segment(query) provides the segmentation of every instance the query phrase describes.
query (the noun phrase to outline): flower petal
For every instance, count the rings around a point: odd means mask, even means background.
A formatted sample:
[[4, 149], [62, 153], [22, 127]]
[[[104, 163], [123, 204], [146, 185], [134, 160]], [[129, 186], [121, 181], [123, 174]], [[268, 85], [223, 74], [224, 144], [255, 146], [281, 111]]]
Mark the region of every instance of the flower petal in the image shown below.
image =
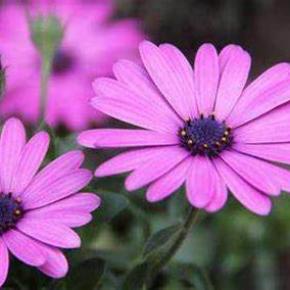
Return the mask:
[[210, 203], [212, 198], [216, 192], [217, 183], [217, 179], [215, 169], [212, 164], [210, 160], [206, 157], [196, 155], [192, 160], [191, 168], [189, 170], [188, 175], [186, 179], [186, 194], [187, 198], [192, 205], [198, 208], [204, 208]]
[[42, 219], [37, 219], [27, 218], [24, 217], [17, 223], [16, 227], [21, 231], [31, 237], [37, 240], [42, 242], [56, 247], [65, 248], [76, 248], [80, 247], [81, 242], [79, 236], [75, 232], [65, 225], [53, 223]]
[[290, 163], [290, 144], [286, 143], [282, 143], [274, 144], [276, 143], [266, 144], [248, 144], [238, 143], [234, 145], [235, 150], [244, 153], [272, 161], [284, 163]]
[[12, 183], [12, 190], [14, 196], [22, 192], [29, 183], [39, 168], [45, 156], [48, 149], [49, 143], [49, 135], [45, 132], [40, 132], [32, 137], [29, 141], [24, 147], [18, 162], [15, 173]]
[[164, 149], [164, 147], [154, 147], [152, 148], [148, 148], [130, 151], [122, 153], [114, 157], [103, 163], [97, 168], [95, 172], [95, 176], [100, 177], [114, 175], [131, 171], [137, 168], [146, 162], [147, 162], [152, 158], [156, 158], [159, 154], [160, 150]]
[[193, 80], [189, 75], [193, 76], [193, 74], [189, 68], [188, 64], [184, 60], [180, 52], [174, 51], [172, 50], [170, 60], [168, 51], [166, 54], [164, 51], [148, 41], [143, 41], [140, 46], [140, 54], [145, 67], [153, 81], [172, 107], [180, 116], [184, 121], [192, 117], [196, 116], [196, 107], [194, 101], [194, 93]]
[[78, 137], [78, 142], [82, 145], [90, 148], [107, 147], [129, 147], [142, 146], [165, 145], [174, 145], [179, 143], [177, 134], [168, 134], [160, 133], [152, 131], [145, 130], [119, 129], [94, 129], [82, 132]]
[[[174, 124], [173, 119], [168, 119], [158, 118], [158, 116], [163, 115], [162, 107], [158, 105], [158, 100], [154, 101], [147, 100], [145, 96], [140, 97], [141, 92], [138, 94], [123, 83], [113, 79], [105, 78], [99, 78], [93, 82], [93, 88], [97, 96], [91, 100], [92, 107], [110, 116], [123, 121], [140, 127], [159, 132], [172, 132], [173, 128], [178, 128], [178, 124]], [[170, 114], [174, 117], [174, 111]]]
[[225, 163], [219, 158], [214, 159], [214, 163], [216, 166], [218, 171], [224, 180], [227, 186], [235, 197], [248, 209], [253, 212], [260, 215], [269, 215], [272, 206], [270, 198], [256, 190], [246, 182]]
[[[256, 188], [270, 195], [278, 196], [280, 193], [281, 188], [273, 176], [274, 165], [263, 161], [237, 152], [231, 151], [226, 151], [221, 154], [221, 158], [239, 175], [249, 183]], [[271, 176], [273, 178], [268, 178]]]
[[198, 50], [195, 58], [194, 69], [195, 76], [196, 94], [196, 98], [198, 105], [199, 112], [203, 114], [209, 115], [213, 110], [218, 86], [219, 78], [219, 65], [217, 52], [214, 46], [210, 44], [203, 44]]
[[51, 203], [61, 199], [70, 195], [77, 192], [84, 187], [89, 183], [92, 177], [92, 173], [88, 170], [84, 169], [78, 169], [63, 177], [56, 180], [51, 179], [51, 182], [44, 183], [43, 186], [38, 188], [34, 190], [26, 190], [21, 197], [22, 197], [23, 201], [23, 206], [26, 210], [40, 207]]
[[14, 173], [22, 150], [25, 143], [26, 133], [25, 135], [25, 130], [22, 123], [18, 119], [12, 118], [5, 122], [2, 131], [0, 141], [0, 178], [2, 191], [5, 193], [11, 192], [11, 184]]
[[229, 53], [229, 58], [225, 64], [224, 68], [221, 75], [218, 89], [216, 101], [215, 110], [216, 115], [219, 120], [223, 120], [229, 115], [236, 103], [239, 98], [246, 83], [250, 69], [251, 61], [249, 54], [239, 47], [235, 47], [237, 48], [230, 54]]
[[222, 74], [229, 60], [234, 54], [235, 56], [236, 51], [241, 49], [241, 47], [237, 45], [232, 44], [228, 44], [230, 45], [225, 46], [221, 51], [219, 55], [219, 65], [220, 73]]
[[6, 245], [13, 255], [23, 262], [31, 266], [38, 266], [43, 265], [46, 259], [46, 256], [39, 245], [39, 243], [35, 241], [31, 238], [16, 230], [12, 229], [5, 233], [4, 233], [2, 237]]
[[158, 118], [159, 122], [163, 125], [162, 131], [165, 129], [170, 130], [167, 132], [171, 132], [182, 125], [180, 118], [176, 114], [176, 113], [168, 104], [163, 97], [158, 89], [152, 81], [145, 68], [131, 61], [125, 60], [121, 60], [116, 63], [113, 67], [114, 74], [119, 81], [122, 82], [130, 89], [134, 92], [136, 100], [142, 99], [153, 106], [159, 111]]
[[222, 208], [225, 204], [227, 200], [228, 194], [228, 192], [225, 184], [223, 180], [220, 176], [217, 175], [216, 191], [212, 198], [210, 202], [205, 208], [206, 211], [211, 213], [216, 212]]
[[150, 185], [146, 193], [146, 199], [150, 202], [156, 202], [166, 198], [179, 188], [185, 181], [187, 174], [192, 162], [191, 158], [188, 158], [179, 164], [173, 169], [156, 181]]
[[157, 179], [169, 171], [187, 157], [189, 156], [189, 152], [177, 146], [171, 146], [160, 150], [159, 154], [152, 158], [147, 162], [140, 166], [127, 177], [125, 184], [127, 190], [132, 191], [142, 187], [153, 181]]
[[23, 195], [28, 194], [31, 192], [38, 192], [41, 188], [50, 186], [51, 183], [64, 176], [70, 173], [79, 167], [82, 163], [84, 159], [84, 154], [80, 151], [71, 151], [64, 154], [59, 157], [50, 163], [37, 174], [29, 185], [24, 191]]
[[290, 132], [288, 124], [290, 123], [290, 104], [286, 104], [277, 108], [262, 116], [234, 130], [235, 136], [235, 142], [240, 143], [269, 143], [290, 142]]
[[55, 248], [43, 245], [45, 247], [47, 258], [45, 264], [37, 268], [40, 270], [40, 271], [49, 276], [55, 278], [61, 278], [65, 276], [67, 274], [68, 270], [68, 264], [67, 260], [64, 255], [61, 251]]
[[0, 238], [0, 255], [1, 259], [0, 268], [0, 287], [2, 287], [5, 282], [7, 278], [9, 267], [9, 255], [7, 247], [2, 238]]
[[241, 97], [230, 115], [227, 120], [227, 122], [230, 126], [235, 127], [239, 126], [248, 121], [257, 117], [277, 106], [289, 100], [288, 98], [290, 89], [289, 85], [290, 75], [290, 65], [287, 63], [281, 63], [274, 66], [267, 70], [262, 74], [247, 87], [244, 91]]

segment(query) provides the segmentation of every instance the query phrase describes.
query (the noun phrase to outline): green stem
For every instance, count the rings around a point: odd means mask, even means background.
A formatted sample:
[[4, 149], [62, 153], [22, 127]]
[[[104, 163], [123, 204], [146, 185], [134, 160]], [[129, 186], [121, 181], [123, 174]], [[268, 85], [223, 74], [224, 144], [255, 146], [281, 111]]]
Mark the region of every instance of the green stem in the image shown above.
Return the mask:
[[190, 231], [192, 226], [197, 222], [198, 218], [199, 211], [192, 208], [191, 209], [185, 220], [179, 233], [174, 242], [168, 250], [166, 254], [159, 260], [158, 264], [156, 264], [152, 271], [152, 275], [154, 276], [158, 274], [162, 269], [175, 255], [178, 251], [182, 245], [187, 236], [187, 235]]

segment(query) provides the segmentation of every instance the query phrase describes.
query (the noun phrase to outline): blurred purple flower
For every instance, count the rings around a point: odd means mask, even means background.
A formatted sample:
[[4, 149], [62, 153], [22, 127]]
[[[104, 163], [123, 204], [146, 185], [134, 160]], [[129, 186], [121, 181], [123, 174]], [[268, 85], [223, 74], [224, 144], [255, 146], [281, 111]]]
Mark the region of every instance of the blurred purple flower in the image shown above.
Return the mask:
[[79, 143], [90, 148], [137, 147], [143, 148], [123, 153], [102, 164], [95, 172], [95, 176], [107, 176], [131, 171], [125, 182], [127, 190], [134, 190], [149, 185], [146, 195], [148, 201], [155, 202], [163, 199], [170, 195], [185, 183], [187, 198], [192, 206], [211, 212], [221, 209], [227, 200], [228, 190], [249, 210], [260, 215], [267, 215], [271, 209], [271, 196], [278, 196], [281, 190], [290, 191], [290, 172], [271, 162], [290, 163], [290, 64], [280, 63], [269, 69], [246, 87], [251, 61], [250, 55], [240, 47], [235, 45], [228, 45], [218, 54], [213, 45], [209, 44], [202, 45], [197, 52], [193, 69], [181, 52], [172, 45], [164, 44], [158, 47], [149, 42], [143, 42], [139, 48], [144, 67], [129, 61], [119, 61], [114, 67], [114, 72], [117, 79], [99, 78], [93, 84], [97, 96], [92, 99], [92, 105], [97, 109], [113, 117], [142, 128], [143, 129], [103, 129], [89, 130], [81, 133], [78, 139]]
[[[121, 57], [136, 59], [137, 55], [137, 46], [143, 37], [138, 25], [137, 21], [128, 19], [111, 21], [110, 18], [114, 9], [112, 1], [99, 0], [94, 2], [72, 1], [33, 1], [27, 8], [33, 16], [55, 14], [64, 26], [65, 32], [61, 46], [55, 56], [49, 87], [49, 94], [46, 111], [46, 120], [52, 127], [62, 124], [71, 130], [79, 130], [88, 128], [91, 123], [101, 121], [105, 115], [95, 111], [89, 106], [88, 101], [92, 96], [91, 85], [92, 80], [97, 76], [111, 75], [112, 64]], [[0, 48], [1, 60], [6, 68], [7, 80], [7, 92], [0, 106], [0, 114], [5, 118], [9, 116], [17, 116], [26, 122], [33, 123], [38, 120], [40, 109], [40, 56], [31, 40], [27, 19], [23, 5], [7, 4], [0, 9]]]
[[36, 267], [46, 275], [56, 278], [64, 277], [68, 270], [68, 264], [66, 258], [58, 248], [75, 248], [80, 246], [80, 238], [71, 228], [77, 227], [87, 224], [92, 218], [90, 212], [96, 209], [100, 204], [100, 199], [93, 193], [76, 193], [90, 182], [92, 175], [90, 171], [80, 168], [84, 157], [81, 151], [71, 151], [61, 156], [46, 166], [38, 174], [37, 172], [46, 154], [49, 144], [49, 135], [45, 132], [36, 133], [26, 144], [25, 131], [23, 125], [18, 119], [10, 118], [4, 125], [0, 139], [0, 185], [1, 189], [0, 202], [0, 287], [6, 281], [9, 265], [9, 252], [26, 264]]

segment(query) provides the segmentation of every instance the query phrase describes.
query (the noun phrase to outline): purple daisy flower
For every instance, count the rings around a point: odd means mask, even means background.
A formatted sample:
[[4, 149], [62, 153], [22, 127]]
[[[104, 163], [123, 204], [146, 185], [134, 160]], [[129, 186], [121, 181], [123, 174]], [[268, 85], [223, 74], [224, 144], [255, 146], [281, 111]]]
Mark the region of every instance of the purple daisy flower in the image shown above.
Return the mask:
[[61, 156], [49, 164], [37, 173], [40, 165], [45, 157], [49, 144], [49, 135], [45, 132], [40, 132], [35, 135], [26, 143], [24, 127], [18, 119], [10, 118], [4, 125], [0, 139], [0, 222], [0, 288], [7, 278], [9, 263], [9, 252], [20, 260], [29, 265], [36, 267], [46, 275], [56, 278], [64, 277], [68, 270], [68, 264], [66, 258], [58, 248], [76, 248], [80, 246], [80, 238], [71, 228], [77, 227], [87, 224], [92, 218], [90, 213], [100, 205], [100, 199], [93, 193], [76, 193], [90, 182], [92, 176], [90, 171], [80, 168], [84, 158], [81, 151], [71, 151]]
[[156, 202], [169, 196], [185, 183], [187, 200], [195, 207], [204, 209], [210, 213], [223, 208], [228, 196], [228, 190], [248, 209], [256, 214], [267, 215], [271, 209], [271, 197], [279, 195], [282, 190], [290, 191], [290, 172], [271, 162], [290, 163], [290, 132], [288, 126], [290, 119], [290, 64], [280, 63], [267, 70], [253, 82], [246, 86], [251, 63], [250, 55], [240, 47], [235, 45], [228, 45], [218, 54], [214, 46], [210, 44], [203, 44], [197, 52], [193, 69], [182, 53], [174, 46], [167, 44], [158, 46], [146, 41], [139, 45], [143, 66], [127, 61], [119, 61], [113, 68], [117, 80], [106, 78], [97, 79], [93, 84], [96, 95], [91, 104], [97, 109], [117, 119], [142, 128], [143, 129], [100, 129], [84, 131], [78, 138], [80, 144], [91, 148], [132, 147], [143, 147], [119, 155], [102, 164], [95, 172], [95, 176], [107, 176], [131, 171], [125, 182], [127, 190], [134, 190], [149, 185], [145, 196], [149, 202]]

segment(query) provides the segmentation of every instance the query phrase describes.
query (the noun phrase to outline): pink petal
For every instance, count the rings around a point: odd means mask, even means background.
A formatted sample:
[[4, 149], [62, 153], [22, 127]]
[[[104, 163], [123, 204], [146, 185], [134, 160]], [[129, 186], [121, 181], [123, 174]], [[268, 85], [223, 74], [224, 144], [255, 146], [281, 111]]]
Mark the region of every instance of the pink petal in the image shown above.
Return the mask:
[[45, 222], [60, 224], [73, 228], [82, 226], [88, 223], [92, 220], [92, 215], [86, 212], [84, 212], [76, 210], [72, 211], [68, 211], [67, 209], [57, 209], [55, 210], [52, 208], [47, 209], [47, 207], [43, 207], [43, 208], [33, 210], [25, 214], [26, 218], [29, 218], [37, 220], [42, 220]]
[[192, 205], [198, 208], [203, 208], [207, 206], [211, 202], [212, 198], [216, 192], [217, 183], [217, 179], [215, 169], [212, 164], [210, 160], [206, 157], [202, 156], [195, 156], [192, 160], [191, 168], [189, 170], [186, 180], [186, 194], [187, 198]]
[[12, 184], [12, 191], [14, 194], [21, 193], [29, 183], [33, 177], [36, 173], [44, 158], [48, 149], [49, 143], [49, 135], [45, 132], [40, 132], [32, 137], [29, 141], [24, 147], [18, 162]]
[[92, 148], [105, 147], [129, 147], [142, 146], [165, 145], [174, 145], [179, 143], [177, 134], [167, 134], [155, 132], [154, 131], [130, 129], [92, 129], [94, 130], [83, 131], [78, 137], [78, 141], [81, 145]]
[[212, 198], [210, 202], [205, 208], [206, 211], [211, 213], [216, 212], [222, 208], [225, 204], [227, 200], [228, 194], [228, 192], [225, 184], [223, 180], [220, 176], [217, 175], [216, 191]]
[[228, 164], [228, 166], [235, 170], [237, 174], [241, 176], [245, 180], [253, 186], [258, 189], [270, 195], [274, 195], [275, 196], [280, 194], [281, 189], [274, 177], [268, 178], [273, 175], [274, 166], [271, 164], [255, 158], [237, 152], [231, 151], [226, 151], [221, 154], [221, 158]]
[[67, 274], [68, 270], [68, 263], [65, 257], [61, 251], [55, 248], [43, 245], [45, 247], [47, 258], [45, 264], [44, 264], [38, 268], [40, 271], [49, 276], [55, 278], [61, 278], [65, 276]]
[[2, 287], [5, 282], [7, 278], [9, 267], [9, 255], [7, 247], [1, 237], [0, 240], [0, 255], [1, 259], [0, 268], [0, 287]]
[[290, 132], [288, 124], [290, 123], [290, 104], [286, 104], [277, 108], [262, 116], [234, 130], [235, 138], [235, 142], [240, 143], [269, 143], [290, 142]]
[[25, 144], [25, 140], [26, 136], [25, 134], [25, 130], [22, 123], [18, 119], [12, 118], [6, 121], [2, 129], [0, 141], [0, 179], [1, 183], [2, 191], [6, 193], [11, 192], [11, 184], [12, 180], [22, 149]]
[[[150, 76], [156, 85], [173, 108], [181, 117], [184, 121], [196, 115], [196, 109], [194, 103], [194, 94], [193, 81], [190, 75], [193, 76], [193, 74], [190, 70], [188, 65], [180, 54], [172, 50], [171, 54], [172, 60], [168, 56], [168, 52], [164, 54], [164, 51], [148, 41], [143, 41], [140, 46], [140, 54], [143, 62]], [[177, 62], [178, 66], [175, 66]]]
[[231, 114], [227, 119], [227, 123], [232, 127], [236, 127], [266, 112], [276, 106], [276, 104], [281, 104], [287, 101], [287, 97], [289, 94], [289, 85], [288, 85], [290, 77], [290, 65], [287, 63], [281, 63], [272, 67], [263, 73], [246, 88]]
[[234, 145], [235, 150], [251, 155], [259, 157], [267, 160], [279, 162], [284, 163], [290, 163], [290, 144], [286, 143], [274, 144], [276, 143], [266, 144], [248, 144], [238, 143]]
[[152, 148], [148, 148], [130, 151], [122, 153], [114, 157], [103, 163], [97, 168], [95, 172], [95, 176], [100, 177], [114, 175], [131, 171], [137, 168], [146, 162], [147, 162], [152, 158], [156, 158], [159, 154], [160, 150], [165, 149], [161, 147], [154, 147]]
[[119, 81], [124, 83], [134, 93], [137, 103], [141, 99], [145, 101], [151, 106], [155, 106], [153, 108], [159, 111], [158, 117], [159, 121], [162, 125], [162, 131], [170, 132], [175, 131], [179, 127], [183, 125], [181, 121], [176, 114], [176, 113], [167, 103], [161, 94], [158, 89], [152, 81], [145, 68], [133, 62], [126, 60], [121, 60], [116, 63], [113, 68], [114, 73], [116, 77]]
[[250, 68], [251, 63], [251, 59], [248, 53], [244, 51], [240, 47], [236, 47], [236, 49], [229, 56], [221, 75], [218, 89], [215, 108], [215, 112], [218, 119], [223, 120], [228, 116], [235, 105], [240, 96], [245, 85], [247, 80]]
[[158, 99], [154, 101], [149, 99], [142, 95], [142, 91], [139, 90], [138, 94], [128, 86], [121, 82], [110, 78], [99, 78], [93, 82], [93, 86], [96, 96], [91, 102], [92, 106], [102, 112], [120, 120], [151, 130], [165, 133], [172, 132], [172, 130], [176, 130], [178, 123], [174, 121], [175, 112], [171, 111], [168, 119], [161, 118], [156, 122], [156, 116], [163, 116], [164, 113], [168, 113], [168, 110], [164, 112], [159, 104]]
[[27, 218], [23, 217], [16, 225], [19, 230], [31, 237], [42, 242], [56, 247], [65, 248], [76, 248], [80, 247], [81, 242], [79, 236], [72, 230], [68, 227], [64, 225], [50, 222], [42, 219], [37, 219]]
[[214, 163], [216, 166], [218, 171], [224, 180], [227, 186], [235, 197], [248, 209], [253, 212], [260, 215], [269, 215], [272, 206], [271, 201], [268, 197], [256, 190], [246, 182], [225, 163], [220, 159], [214, 159]]
[[223, 72], [229, 60], [232, 56], [236, 54], [236, 51], [241, 49], [242, 48], [237, 45], [230, 44], [230, 45], [225, 46], [221, 51], [219, 55], [219, 68], [221, 73]]
[[159, 154], [152, 158], [147, 162], [140, 166], [127, 177], [125, 184], [127, 190], [132, 191], [142, 187], [153, 181], [157, 179], [169, 171], [177, 165], [189, 155], [189, 152], [188, 152], [182, 148], [175, 146], [170, 146], [160, 150]]
[[208, 115], [213, 111], [217, 90], [219, 79], [219, 68], [218, 57], [217, 52], [214, 46], [210, 44], [203, 44], [198, 50], [195, 59], [194, 68], [195, 76], [196, 94], [196, 98], [198, 105], [199, 112], [203, 114]]
[[180, 187], [181, 187], [185, 180], [192, 161], [191, 158], [188, 158], [182, 162], [173, 169], [156, 181], [150, 185], [146, 193], [146, 199], [150, 202], [156, 202], [161, 200], [164, 199], [170, 195]]
[[20, 197], [23, 199], [23, 207], [26, 209], [31, 209], [40, 207], [51, 203], [66, 197], [72, 194], [77, 192], [84, 187], [89, 183], [92, 177], [92, 173], [88, 170], [84, 169], [78, 169], [56, 180], [52, 178], [49, 182], [49, 180], [40, 187], [35, 190], [26, 190], [24, 194]]
[[29, 185], [25, 190], [23, 194], [29, 194], [32, 192], [37, 192], [42, 188], [48, 186], [53, 182], [62, 177], [70, 173], [79, 167], [82, 163], [84, 159], [84, 154], [80, 151], [71, 151], [64, 154], [59, 157], [50, 163], [37, 174]]
[[16, 230], [11, 229], [2, 236], [3, 239], [8, 248], [11, 252], [16, 257], [23, 262], [31, 266], [38, 266], [43, 265], [46, 259], [46, 256], [38, 242], [35, 241], [29, 237]]

